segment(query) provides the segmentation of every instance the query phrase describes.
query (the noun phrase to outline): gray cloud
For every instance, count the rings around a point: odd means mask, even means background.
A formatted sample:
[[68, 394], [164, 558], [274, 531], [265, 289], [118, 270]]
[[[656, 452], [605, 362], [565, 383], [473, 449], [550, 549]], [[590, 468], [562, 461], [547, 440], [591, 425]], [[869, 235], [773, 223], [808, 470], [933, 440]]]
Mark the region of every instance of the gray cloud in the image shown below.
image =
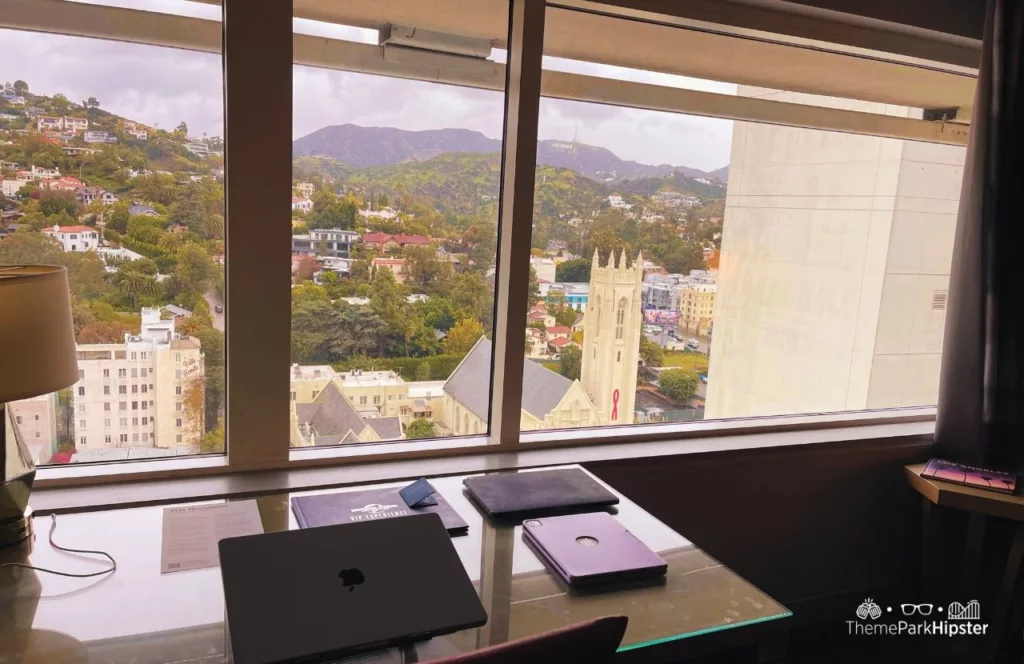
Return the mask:
[[[0, 82], [25, 79], [34, 92], [49, 94], [62, 93], [76, 102], [94, 95], [105, 110], [148, 124], [170, 129], [185, 120], [192, 134], [223, 135], [223, 84], [221, 58], [217, 55], [135, 44], [0, 29], [5, 51], [19, 56], [0, 59]], [[294, 113], [293, 134], [296, 138], [331, 124], [351, 123], [417, 130], [456, 127], [475, 130], [496, 138], [501, 136], [504, 102], [501, 93], [423, 82], [308, 67], [295, 67], [293, 85]], [[543, 99], [541, 107], [540, 138], [571, 139], [577, 132], [580, 141], [605, 147], [625, 159], [654, 164], [666, 163], [712, 169], [728, 163], [732, 121], [559, 100]], [[734, 86], [646, 72], [548, 58], [545, 66], [592, 75], [729, 92]], [[327, 28], [306, 23], [302, 31], [317, 32]], [[348, 37], [369, 40], [369, 36], [349, 29]], [[103, 0], [129, 6], [136, 0]], [[177, 3], [163, 0], [169, 12]]]

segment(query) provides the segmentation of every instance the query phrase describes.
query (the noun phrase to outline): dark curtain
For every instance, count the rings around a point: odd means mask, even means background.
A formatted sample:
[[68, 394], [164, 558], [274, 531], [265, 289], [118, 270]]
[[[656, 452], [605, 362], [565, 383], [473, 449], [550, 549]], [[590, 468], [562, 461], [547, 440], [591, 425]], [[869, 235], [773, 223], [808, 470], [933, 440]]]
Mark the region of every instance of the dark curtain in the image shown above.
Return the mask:
[[953, 253], [942, 360], [935, 454], [965, 463], [1024, 470], [1024, 89], [1021, 85], [1024, 0], [989, 0], [982, 58], [975, 99]]

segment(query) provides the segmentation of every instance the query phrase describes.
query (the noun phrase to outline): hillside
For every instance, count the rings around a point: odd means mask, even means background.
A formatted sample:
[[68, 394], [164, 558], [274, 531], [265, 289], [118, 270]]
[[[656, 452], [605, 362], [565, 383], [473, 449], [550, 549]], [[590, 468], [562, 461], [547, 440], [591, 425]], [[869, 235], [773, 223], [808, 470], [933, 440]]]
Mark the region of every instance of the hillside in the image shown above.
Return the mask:
[[[424, 161], [445, 153], [501, 153], [501, 141], [487, 137], [479, 132], [462, 129], [411, 131], [385, 127], [362, 127], [351, 123], [322, 128], [293, 142], [293, 155], [298, 158], [313, 155], [328, 157], [353, 167], [385, 166], [414, 161]], [[662, 177], [677, 172], [691, 178], [705, 177], [713, 179], [719, 171], [712, 173], [684, 166], [648, 165], [622, 159], [606, 148], [575, 142], [555, 140], [538, 141], [538, 164], [571, 169], [592, 179], [606, 182], [645, 177]]]

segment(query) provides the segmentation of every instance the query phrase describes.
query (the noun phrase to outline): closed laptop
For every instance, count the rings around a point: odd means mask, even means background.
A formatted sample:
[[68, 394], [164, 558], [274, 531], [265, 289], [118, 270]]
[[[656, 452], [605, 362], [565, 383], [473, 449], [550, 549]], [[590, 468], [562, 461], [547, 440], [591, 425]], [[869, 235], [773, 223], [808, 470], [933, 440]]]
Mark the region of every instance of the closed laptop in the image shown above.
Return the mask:
[[523, 538], [550, 570], [571, 587], [590, 588], [606, 584], [616, 584], [660, 578], [667, 572], [667, 563], [627, 529], [613, 515], [603, 512], [525, 520], [523, 526]]
[[317, 661], [356, 652], [387, 647], [486, 624], [487, 615], [439, 516], [434, 513], [227, 539], [220, 541], [221, 567], [231, 645], [235, 664], [268, 664], [272, 662]]
[[576, 512], [604, 508], [618, 503], [620, 499], [580, 468], [570, 468], [531, 472], [501, 473], [465, 478], [464, 485], [467, 493], [489, 516], [507, 518], [546, 514]]

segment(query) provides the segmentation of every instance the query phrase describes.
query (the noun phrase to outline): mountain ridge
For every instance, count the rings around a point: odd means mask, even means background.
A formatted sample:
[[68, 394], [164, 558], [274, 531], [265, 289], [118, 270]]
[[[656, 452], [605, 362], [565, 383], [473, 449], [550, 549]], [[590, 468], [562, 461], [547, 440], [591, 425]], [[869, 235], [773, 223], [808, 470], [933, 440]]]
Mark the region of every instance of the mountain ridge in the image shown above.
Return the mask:
[[[452, 128], [414, 131], [387, 127], [368, 127], [347, 123], [323, 127], [293, 141], [293, 158], [319, 156], [329, 157], [354, 168], [392, 165], [409, 161], [425, 161], [444, 153], [501, 153], [501, 141], [473, 130]], [[571, 141], [547, 139], [538, 141], [538, 164], [572, 169], [592, 179], [608, 183], [644, 177], [662, 177], [679, 172], [689, 178], [728, 179], [728, 166], [710, 172], [690, 167], [665, 164], [650, 165], [620, 158], [607, 148]]]

